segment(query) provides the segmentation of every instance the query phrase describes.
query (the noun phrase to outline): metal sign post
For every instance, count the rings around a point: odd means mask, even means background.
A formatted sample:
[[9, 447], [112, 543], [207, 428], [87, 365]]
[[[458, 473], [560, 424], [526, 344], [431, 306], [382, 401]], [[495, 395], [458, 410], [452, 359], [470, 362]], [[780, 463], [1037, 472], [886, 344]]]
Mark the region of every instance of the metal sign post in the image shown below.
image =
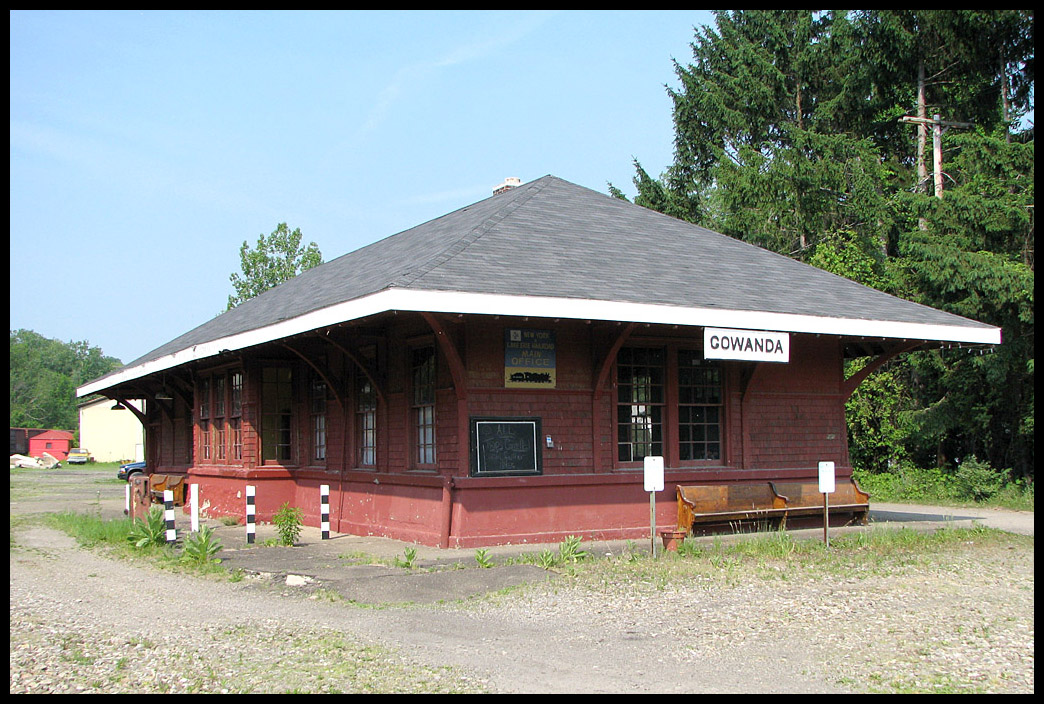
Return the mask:
[[819, 462], [819, 489], [824, 498], [824, 542], [827, 548], [829, 548], [829, 535], [828, 531], [829, 525], [829, 494], [835, 492], [835, 467], [834, 462], [830, 461]]
[[824, 542], [827, 548], [829, 548], [829, 535], [828, 531], [829, 523], [829, 493], [823, 493], [824, 499]]
[[199, 532], [199, 485], [195, 483], [189, 485], [190, 505], [190, 511], [191, 533]]
[[655, 492], [664, 490], [664, 462], [662, 456], [646, 456], [644, 460], [644, 489], [650, 493], [650, 525], [651, 551], [652, 557], [656, 556], [655, 498]]
[[655, 490], [650, 492], [650, 536], [651, 554], [655, 559], [656, 555], [656, 539], [655, 516]]

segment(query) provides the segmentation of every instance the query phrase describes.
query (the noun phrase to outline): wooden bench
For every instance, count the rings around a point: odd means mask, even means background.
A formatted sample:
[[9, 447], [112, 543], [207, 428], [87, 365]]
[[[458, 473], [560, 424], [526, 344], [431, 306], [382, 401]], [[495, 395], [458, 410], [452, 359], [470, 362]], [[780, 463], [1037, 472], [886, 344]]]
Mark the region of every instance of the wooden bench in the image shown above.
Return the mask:
[[[787, 513], [794, 516], [803, 515], [821, 515], [823, 510], [823, 495], [819, 490], [818, 481], [798, 481], [794, 482], [771, 482], [774, 491], [786, 499]], [[862, 524], [866, 523], [869, 510], [869, 495], [859, 487], [854, 478], [836, 481], [835, 491], [829, 495], [828, 508], [830, 514], [849, 514], [853, 520]]]
[[[691, 533], [694, 525], [740, 522], [823, 515], [823, 495], [819, 492], [818, 481], [759, 481], [677, 487], [678, 507], [678, 532]], [[869, 508], [869, 495], [862, 491], [853, 479], [838, 481], [829, 499], [830, 515], [849, 515], [853, 519], [865, 524]]]
[[176, 507], [184, 505], [185, 489], [185, 475], [153, 474], [149, 476], [150, 484], [150, 490], [153, 503], [164, 504], [164, 491], [168, 490], [172, 492], [173, 496], [173, 503]]

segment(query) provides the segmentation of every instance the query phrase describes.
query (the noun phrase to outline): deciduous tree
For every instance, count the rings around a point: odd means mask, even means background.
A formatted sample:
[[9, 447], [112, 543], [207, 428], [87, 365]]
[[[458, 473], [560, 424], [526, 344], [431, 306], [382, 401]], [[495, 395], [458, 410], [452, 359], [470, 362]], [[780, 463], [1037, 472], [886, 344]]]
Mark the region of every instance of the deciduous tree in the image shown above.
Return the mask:
[[227, 311], [248, 300], [322, 263], [322, 254], [314, 241], [305, 246], [301, 244], [303, 237], [299, 227], [291, 231], [286, 223], [280, 223], [274, 231], [267, 236], [260, 234], [256, 247], [251, 248], [245, 240], [240, 248], [241, 272], [229, 276], [235, 292], [228, 297]]
[[79, 426], [75, 388], [122, 366], [120, 360], [104, 355], [99, 348], [90, 346], [86, 341], [65, 343], [44, 337], [30, 330], [10, 330], [10, 423], [12, 427], [23, 427], [57, 429], [76, 431]]

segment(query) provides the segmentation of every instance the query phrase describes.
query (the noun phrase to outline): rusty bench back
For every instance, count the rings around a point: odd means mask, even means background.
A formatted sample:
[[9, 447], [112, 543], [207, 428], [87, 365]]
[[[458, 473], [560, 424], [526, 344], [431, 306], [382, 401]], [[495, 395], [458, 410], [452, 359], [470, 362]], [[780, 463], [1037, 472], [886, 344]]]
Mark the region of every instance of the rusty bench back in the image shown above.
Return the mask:
[[704, 517], [738, 516], [746, 513], [785, 508], [785, 501], [775, 494], [767, 481], [728, 484], [681, 486], [677, 486], [678, 506], [678, 529], [689, 530], [693, 523]]
[[[786, 508], [801, 508], [822, 507], [824, 500], [817, 481], [771, 482], [775, 492], [786, 498]], [[853, 478], [836, 481], [835, 490], [829, 497], [829, 504], [838, 506], [849, 505], [869, 505], [869, 495], [860, 488]]]
[[711, 485], [677, 486], [679, 499], [690, 506], [695, 513], [717, 513], [755, 509], [784, 508], [786, 504], [774, 493], [770, 484], [764, 481]]
[[150, 488], [154, 502], [159, 503], [163, 503], [163, 494], [165, 490], [170, 490], [173, 495], [173, 501], [174, 505], [183, 505], [185, 493], [185, 475], [176, 475], [152, 474], [150, 477]]
[[[819, 491], [818, 481], [756, 481], [709, 485], [678, 486], [678, 530], [690, 531], [695, 522], [714, 522], [811, 513], [823, 509], [823, 495]], [[869, 507], [869, 495], [861, 490], [853, 479], [838, 481], [830, 498], [830, 505], [859, 514], [864, 520]]]

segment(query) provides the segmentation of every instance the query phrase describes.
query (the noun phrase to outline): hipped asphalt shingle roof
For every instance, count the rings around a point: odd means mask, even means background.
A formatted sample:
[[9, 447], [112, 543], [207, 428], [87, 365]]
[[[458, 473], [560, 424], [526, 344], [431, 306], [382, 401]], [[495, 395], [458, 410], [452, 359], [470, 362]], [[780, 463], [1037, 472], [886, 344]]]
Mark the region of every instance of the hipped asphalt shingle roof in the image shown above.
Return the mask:
[[388, 310], [413, 310], [655, 322], [797, 332], [811, 332], [993, 344], [1000, 342], [1000, 329], [889, 295], [741, 241], [547, 175], [379, 241], [310, 270], [197, 327], [109, 375], [80, 388], [81, 395], [189, 361]]

